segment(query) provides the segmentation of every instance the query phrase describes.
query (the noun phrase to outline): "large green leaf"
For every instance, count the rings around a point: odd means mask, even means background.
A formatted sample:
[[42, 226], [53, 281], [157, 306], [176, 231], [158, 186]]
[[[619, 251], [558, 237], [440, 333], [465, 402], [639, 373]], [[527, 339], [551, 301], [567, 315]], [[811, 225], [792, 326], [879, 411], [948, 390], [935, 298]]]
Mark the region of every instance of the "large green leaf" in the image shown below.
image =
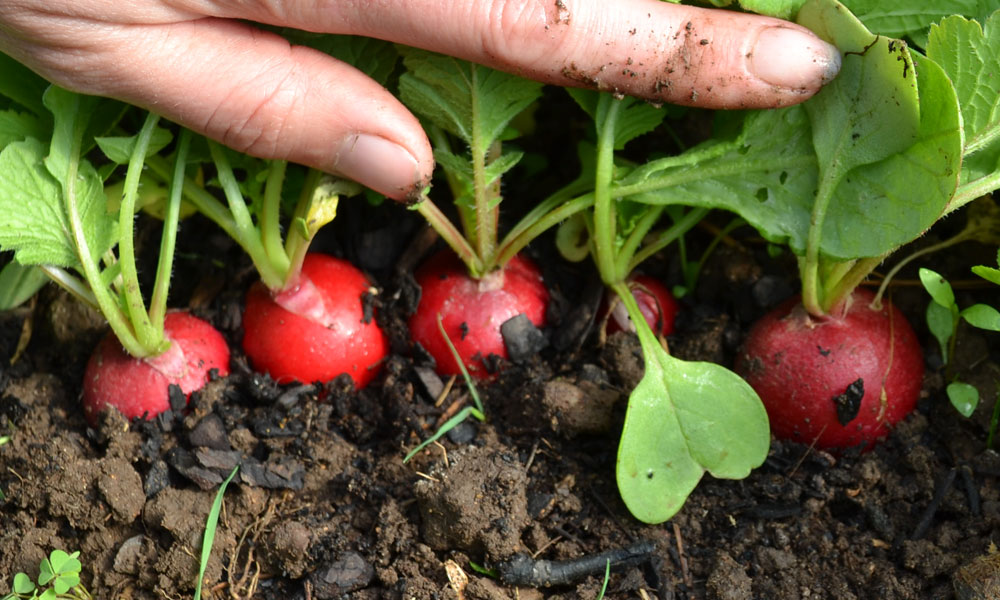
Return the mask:
[[[826, 175], [826, 205], [818, 238], [818, 254], [836, 260], [880, 256], [920, 235], [940, 217], [956, 185], [961, 157], [961, 134], [957, 100], [950, 82], [938, 65], [913, 53], [904, 79], [899, 51], [889, 52], [888, 42], [880, 41], [861, 56], [849, 55], [844, 65], [844, 83], [879, 87], [881, 76], [899, 81], [888, 81], [889, 92], [875, 90], [872, 94], [836, 86], [803, 106], [747, 114], [741, 135], [733, 142], [717, 142], [688, 151], [692, 161], [677, 157], [653, 162], [639, 168], [619, 182], [616, 195], [632, 195], [636, 201], [659, 204], [676, 203], [725, 209], [738, 213], [772, 242], [789, 245], [796, 254], [805, 254], [822, 175]], [[901, 116], [893, 114], [898, 101], [906, 101], [915, 70], [919, 97], [916, 128], [912, 128], [913, 107], [900, 108]], [[865, 65], [865, 59], [881, 61], [879, 69]], [[895, 126], [887, 129], [879, 115]]]
[[955, 87], [962, 115], [966, 157], [962, 166], [961, 181], [965, 183], [988, 175], [1000, 168], [1000, 12], [996, 12], [983, 24], [957, 16], [949, 17], [931, 28], [927, 49], [928, 56], [943, 68]]
[[844, 4], [873, 32], [893, 38], [900, 38], [916, 35], [920, 36], [932, 24], [947, 16], [958, 14], [971, 16], [979, 14], [981, 0], [937, 0], [920, 2], [911, 0], [844, 0]]
[[[76, 243], [70, 227], [61, 185], [44, 166], [45, 148], [41, 142], [31, 139], [11, 144], [0, 153], [0, 229], [0, 250], [14, 250], [16, 259], [23, 264], [43, 264], [75, 268], [80, 265]], [[99, 257], [116, 243], [117, 221], [106, 209], [107, 204], [100, 178], [92, 166], [86, 162], [80, 164], [75, 188], [82, 227], [92, 257]]]
[[714, 363], [683, 361], [670, 356], [659, 344], [638, 313], [633, 319], [638, 325], [645, 366], [645, 375], [631, 394], [619, 447], [616, 474], [620, 494], [631, 513], [639, 520], [649, 523], [659, 523], [671, 518], [680, 508], [706, 471], [718, 478], [741, 479], [766, 459], [770, 443], [770, 432], [766, 411], [754, 390], [739, 376]]
[[407, 106], [439, 127], [457, 136], [471, 146], [475, 152], [485, 153], [493, 142], [500, 139], [510, 121], [541, 95], [541, 84], [455, 58], [415, 49], [406, 48], [402, 50], [407, 71], [400, 79], [400, 95]]
[[615, 195], [628, 194], [630, 199], [651, 204], [679, 204], [723, 209], [738, 213], [772, 242], [789, 246], [798, 253], [804, 251], [817, 175], [816, 159], [811, 143], [810, 126], [804, 110], [800, 107], [747, 113], [741, 137], [731, 142], [714, 142], [697, 147], [678, 157], [656, 161], [638, 168], [619, 182]]

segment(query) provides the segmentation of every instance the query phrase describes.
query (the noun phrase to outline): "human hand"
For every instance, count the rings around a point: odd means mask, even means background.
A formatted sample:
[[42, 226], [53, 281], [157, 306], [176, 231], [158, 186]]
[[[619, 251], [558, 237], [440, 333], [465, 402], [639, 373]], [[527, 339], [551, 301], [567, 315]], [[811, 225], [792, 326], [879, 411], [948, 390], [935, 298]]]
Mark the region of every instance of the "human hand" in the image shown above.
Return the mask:
[[388, 91], [352, 67], [312, 49], [292, 46], [279, 36], [259, 30], [245, 21], [330, 33], [369, 36], [448, 54], [556, 85], [594, 87], [659, 101], [715, 108], [768, 108], [803, 102], [839, 71], [839, 52], [803, 28], [777, 19], [713, 9], [702, 9], [652, 0], [352, 0], [304, 1], [146, 0], [118, 3], [93, 0], [28, 0], [0, 5], [0, 49], [56, 83], [78, 92], [114, 97], [143, 107], [241, 151], [260, 157], [286, 159], [350, 178], [396, 199], [415, 196], [430, 179], [434, 164], [430, 145], [417, 119]]

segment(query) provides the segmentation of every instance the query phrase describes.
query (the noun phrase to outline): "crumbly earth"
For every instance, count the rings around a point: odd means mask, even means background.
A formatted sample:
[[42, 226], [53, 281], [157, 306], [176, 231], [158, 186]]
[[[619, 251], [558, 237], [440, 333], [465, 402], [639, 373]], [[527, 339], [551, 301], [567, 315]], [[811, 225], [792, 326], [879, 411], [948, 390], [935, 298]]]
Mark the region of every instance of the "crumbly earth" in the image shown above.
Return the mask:
[[[10, 438], [0, 449], [0, 595], [18, 570], [36, 576], [39, 562], [51, 549], [81, 550], [84, 582], [97, 598], [189, 598], [196, 583], [206, 517], [219, 486], [237, 464], [242, 465], [227, 490], [203, 584], [204, 598], [593, 599], [601, 593], [604, 565], [549, 586], [512, 585], [507, 560], [522, 553], [540, 561], [570, 561], [622, 548], [641, 548], [640, 556], [611, 571], [605, 598], [742, 600], [856, 599], [913, 600], [995, 597], [1000, 563], [989, 552], [1000, 535], [1000, 455], [984, 447], [999, 376], [997, 339], [962, 330], [958, 359], [964, 380], [980, 385], [985, 400], [970, 420], [960, 417], [946, 402], [936, 344], [919, 322], [925, 299], [901, 286], [895, 298], [921, 331], [930, 365], [919, 410], [871, 453], [835, 456], [797, 444], [775, 442], [765, 463], [742, 482], [705, 478], [676, 517], [661, 525], [643, 525], [628, 515], [613, 485], [616, 443], [628, 391], [642, 372], [637, 340], [620, 333], [599, 344], [592, 311], [598, 304], [584, 266], [568, 266], [546, 255], [547, 239], [534, 248], [555, 294], [549, 346], [479, 387], [489, 420], [467, 422], [405, 463], [404, 455], [471, 399], [459, 380], [448, 387], [406, 341], [405, 318], [416, 296], [399, 257], [409, 256], [405, 241], [421, 238], [415, 220], [378, 219], [371, 208], [347, 208], [348, 218], [372, 224], [362, 232], [336, 230], [317, 247], [359, 260], [381, 285], [379, 318], [391, 335], [394, 353], [373, 385], [359, 393], [342, 379], [315, 385], [278, 386], [253, 372], [235, 349], [232, 376], [214, 381], [185, 407], [152, 421], [128, 423], [114, 413], [89, 430], [79, 408], [79, 376], [102, 327], [50, 288], [30, 307], [0, 315], [0, 435]], [[704, 268], [694, 299], [688, 299], [670, 348], [678, 357], [729, 363], [750, 321], [795, 289], [787, 260], [771, 260], [762, 245], [750, 238], [721, 245]], [[183, 229], [182, 248], [174, 299], [217, 325], [238, 349], [240, 301], [253, 274], [237, 249], [195, 221]], [[676, 265], [664, 259], [649, 268], [676, 280]], [[25, 352], [16, 352], [23, 332], [31, 329]]]

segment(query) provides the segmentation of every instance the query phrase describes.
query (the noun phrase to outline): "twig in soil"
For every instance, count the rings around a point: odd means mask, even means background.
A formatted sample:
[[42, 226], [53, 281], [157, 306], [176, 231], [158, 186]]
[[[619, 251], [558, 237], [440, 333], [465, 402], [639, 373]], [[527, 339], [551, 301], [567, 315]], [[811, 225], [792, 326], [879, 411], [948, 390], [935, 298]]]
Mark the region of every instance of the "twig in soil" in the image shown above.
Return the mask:
[[535, 559], [548, 548], [554, 544], [562, 540], [562, 536], [556, 536], [547, 542], [531, 555], [531, 559]]
[[449, 461], [446, 447], [438, 441], [435, 441], [434, 444], [441, 450], [443, 463], [446, 468], [450, 468], [450, 465]]
[[692, 582], [686, 556], [684, 550], [683, 539], [679, 527], [676, 522], [672, 522], [672, 527], [676, 543], [678, 555], [678, 561], [681, 567], [682, 579], [685, 585], [690, 589], [692, 586]]
[[457, 375], [452, 375], [446, 382], [444, 386], [438, 396], [435, 400], [434, 407], [440, 407], [450, 393], [452, 389], [457, 378]]
[[525, 473], [527, 473], [532, 465], [538, 450], [539, 445], [540, 441], [536, 440], [529, 455], [524, 468]]
[[598, 575], [607, 570], [609, 563], [612, 569], [637, 565], [647, 561], [655, 548], [654, 542], [643, 541], [621, 549], [617, 549], [575, 559], [561, 561], [537, 560], [525, 554], [519, 554], [500, 564], [498, 569], [501, 580], [507, 585], [533, 587], [546, 587], [568, 585], [590, 575]]
[[922, 538], [928, 531], [936, 513], [943, 501], [947, 493], [951, 488], [955, 481], [958, 469], [952, 468], [947, 473], [942, 481], [938, 484], [933, 497], [917, 524], [911, 536], [911, 540], [917, 540]]

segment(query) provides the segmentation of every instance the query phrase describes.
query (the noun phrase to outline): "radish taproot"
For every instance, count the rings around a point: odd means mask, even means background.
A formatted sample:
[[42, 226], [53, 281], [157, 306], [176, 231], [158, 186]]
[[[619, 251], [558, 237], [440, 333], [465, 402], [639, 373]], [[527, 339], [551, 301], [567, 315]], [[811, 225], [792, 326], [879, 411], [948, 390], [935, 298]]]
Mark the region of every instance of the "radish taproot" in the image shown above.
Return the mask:
[[375, 321], [372, 310], [366, 308], [365, 295], [371, 291], [371, 284], [362, 272], [347, 261], [318, 253], [309, 253], [304, 260], [296, 284], [280, 291], [272, 292], [259, 282], [252, 286], [247, 295], [244, 316], [243, 348], [255, 369], [269, 374], [280, 383], [295, 381], [310, 383], [317, 381], [325, 382], [345, 373], [351, 376], [357, 389], [365, 387], [377, 374], [381, 364], [388, 352], [388, 340]]
[[508, 355], [499, 327], [508, 320], [523, 313], [536, 327], [545, 326], [549, 295], [537, 266], [527, 258], [517, 255], [503, 267], [477, 280], [470, 277], [463, 263], [449, 250], [444, 250], [430, 257], [416, 272], [416, 280], [421, 288], [421, 300], [409, 323], [411, 335], [436, 361], [437, 371], [442, 374], [460, 374], [460, 368], [439, 329], [437, 322], [439, 314], [445, 331], [471, 375], [478, 377], [488, 376], [490, 355], [506, 359]]
[[164, 321], [164, 333], [171, 346], [159, 355], [141, 358], [130, 355], [113, 332], [104, 337], [91, 356], [85, 372], [83, 391], [83, 404], [85, 416], [91, 425], [96, 425], [98, 415], [108, 407], [115, 407], [128, 419], [139, 417], [151, 418], [170, 408], [169, 386], [175, 383], [186, 396], [204, 386], [214, 369], [219, 376], [229, 375], [229, 349], [223, 336], [208, 323], [185, 312], [168, 312]]
[[922, 349], [903, 313], [886, 301], [878, 311], [870, 306], [875, 295], [865, 289], [856, 289], [840, 308], [823, 317], [810, 316], [798, 297], [787, 301], [766, 315], [753, 326], [737, 359], [736, 369], [758, 393], [768, 413], [775, 437], [829, 448], [870, 447], [888, 434], [891, 428], [914, 409], [920, 393], [924, 368]]

